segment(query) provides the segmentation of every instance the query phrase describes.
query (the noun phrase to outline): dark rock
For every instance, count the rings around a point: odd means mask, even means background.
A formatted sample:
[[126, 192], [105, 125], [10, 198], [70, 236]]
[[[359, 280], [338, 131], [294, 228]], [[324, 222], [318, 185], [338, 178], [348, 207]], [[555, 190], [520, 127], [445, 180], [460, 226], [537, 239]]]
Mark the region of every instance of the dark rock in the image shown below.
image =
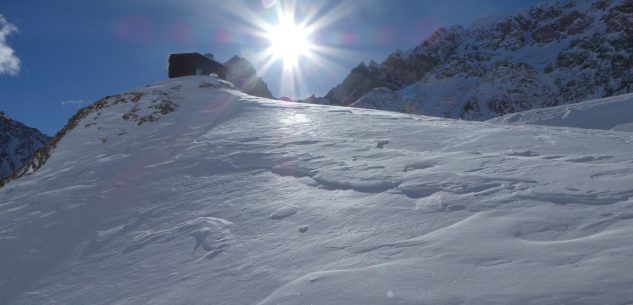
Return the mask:
[[0, 110], [0, 180], [7, 177], [19, 168], [33, 156], [37, 150], [43, 147], [51, 139], [36, 129], [27, 126], [22, 123], [12, 119]]
[[253, 65], [247, 60], [238, 56], [234, 56], [224, 64], [227, 67], [228, 71], [226, 79], [233, 84], [243, 92], [255, 96], [267, 98], [273, 98], [273, 97], [266, 84], [261, 78], [257, 76], [257, 73]]

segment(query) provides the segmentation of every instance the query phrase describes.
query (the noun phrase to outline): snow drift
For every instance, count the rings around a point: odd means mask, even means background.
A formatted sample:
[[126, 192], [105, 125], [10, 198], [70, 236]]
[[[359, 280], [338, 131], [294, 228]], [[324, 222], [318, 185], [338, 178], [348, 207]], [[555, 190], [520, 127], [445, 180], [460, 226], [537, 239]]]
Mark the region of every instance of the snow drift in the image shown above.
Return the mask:
[[578, 128], [601, 129], [623, 131], [633, 131], [633, 93], [619, 96], [589, 101], [568, 105], [526, 111], [507, 115], [489, 120], [491, 122], [515, 124], [546, 125], [572, 127]]
[[633, 170], [632, 135], [618, 132], [465, 122], [368, 110], [291, 103], [252, 97], [231, 89], [231, 85], [211, 77], [196, 76], [167, 81], [103, 100], [62, 137], [40, 169], [0, 188], [0, 304], [341, 304], [623, 304], [633, 299], [633, 266], [631, 262], [633, 226]]

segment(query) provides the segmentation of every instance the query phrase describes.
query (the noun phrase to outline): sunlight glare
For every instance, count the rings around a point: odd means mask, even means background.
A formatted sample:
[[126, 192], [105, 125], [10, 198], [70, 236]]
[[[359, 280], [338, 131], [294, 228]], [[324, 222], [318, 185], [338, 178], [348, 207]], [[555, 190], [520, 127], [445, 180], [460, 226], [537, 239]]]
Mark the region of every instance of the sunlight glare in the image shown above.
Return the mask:
[[309, 40], [309, 32], [303, 26], [295, 24], [293, 18], [282, 17], [277, 25], [270, 28], [267, 35], [271, 45], [268, 51], [275, 59], [279, 59], [283, 61], [285, 65], [294, 66], [301, 55], [302, 56], [310, 56], [311, 48], [311, 44]]
[[[280, 71], [279, 84], [279, 96], [294, 99], [305, 97], [306, 78], [309, 74], [313, 77], [317, 69], [329, 76], [337, 76], [348, 71], [338, 64], [343, 60], [355, 60], [361, 57], [361, 53], [344, 48], [352, 44], [357, 38], [349, 33], [344, 35], [337, 31], [330, 33], [325, 30], [346, 17], [356, 8], [356, 0], [343, 0], [333, 6], [326, 5], [322, 2], [293, 0], [259, 0], [261, 10], [255, 9], [244, 2], [238, 1], [229, 1], [220, 7], [240, 19], [242, 23], [236, 23], [233, 28], [218, 33], [219, 40], [225, 43], [234, 42], [239, 37], [254, 37], [253, 44], [263, 47], [259, 51], [244, 55], [250, 59], [262, 76], [272, 70]], [[247, 41], [239, 41], [240, 44], [248, 45]], [[332, 37], [341, 37], [344, 39], [332, 40]], [[328, 45], [333, 42], [338, 46]]]

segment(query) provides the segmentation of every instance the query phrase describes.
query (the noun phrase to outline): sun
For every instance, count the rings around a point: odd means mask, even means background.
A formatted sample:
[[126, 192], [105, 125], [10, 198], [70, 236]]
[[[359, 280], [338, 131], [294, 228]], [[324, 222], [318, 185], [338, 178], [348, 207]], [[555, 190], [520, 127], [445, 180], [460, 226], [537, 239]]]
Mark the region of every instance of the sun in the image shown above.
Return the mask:
[[[239, 21], [225, 31], [235, 35], [222, 35], [222, 42], [242, 45], [241, 51], [257, 68], [259, 75], [265, 75], [271, 72], [278, 73], [278, 96], [298, 99], [307, 95], [308, 77], [320, 79], [324, 77], [337, 76], [348, 71], [338, 64], [347, 61], [355, 61], [364, 54], [350, 50], [347, 45], [353, 43], [345, 39], [347, 32], [335, 29], [334, 25], [349, 16], [357, 0], [342, 0], [334, 6], [325, 4], [323, 1], [275, 0], [254, 1], [245, 1], [219, 1], [227, 3], [219, 6]], [[261, 2], [261, 7], [253, 3]], [[316, 77], [317, 74], [326, 76]]]
[[294, 66], [298, 61], [301, 56], [310, 57], [313, 46], [310, 41], [310, 31], [305, 27], [299, 24], [295, 24], [293, 18], [281, 17], [277, 25], [269, 27], [266, 34], [270, 44], [268, 52], [272, 57], [283, 61], [285, 65]]

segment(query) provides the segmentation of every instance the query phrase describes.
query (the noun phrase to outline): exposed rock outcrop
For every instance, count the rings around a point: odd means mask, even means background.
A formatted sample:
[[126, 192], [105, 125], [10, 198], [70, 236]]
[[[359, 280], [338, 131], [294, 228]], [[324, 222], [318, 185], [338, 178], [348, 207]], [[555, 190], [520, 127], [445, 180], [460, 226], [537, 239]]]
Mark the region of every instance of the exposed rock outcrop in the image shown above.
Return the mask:
[[[381, 63], [362, 64], [355, 68], [340, 85], [334, 88], [322, 99], [316, 99], [322, 103], [418, 113], [445, 117], [481, 120], [518, 111], [571, 103], [633, 92], [633, 0], [572, 1], [568, 0], [551, 4], [542, 4], [515, 15], [482, 19], [466, 29], [459, 26], [438, 29], [419, 45], [408, 51], [396, 51]], [[385, 88], [394, 92], [388, 93], [375, 88]]]
[[247, 60], [238, 56], [233, 56], [230, 60], [225, 63], [225, 65], [228, 69], [227, 80], [232, 83], [243, 92], [255, 96], [267, 98], [273, 98], [273, 97], [266, 84], [262, 79], [263, 78], [257, 76], [257, 73], [253, 65]]
[[30, 159], [36, 151], [45, 145], [49, 141], [49, 137], [34, 128], [29, 127], [20, 122], [14, 120], [0, 110], [0, 180], [8, 176]]

